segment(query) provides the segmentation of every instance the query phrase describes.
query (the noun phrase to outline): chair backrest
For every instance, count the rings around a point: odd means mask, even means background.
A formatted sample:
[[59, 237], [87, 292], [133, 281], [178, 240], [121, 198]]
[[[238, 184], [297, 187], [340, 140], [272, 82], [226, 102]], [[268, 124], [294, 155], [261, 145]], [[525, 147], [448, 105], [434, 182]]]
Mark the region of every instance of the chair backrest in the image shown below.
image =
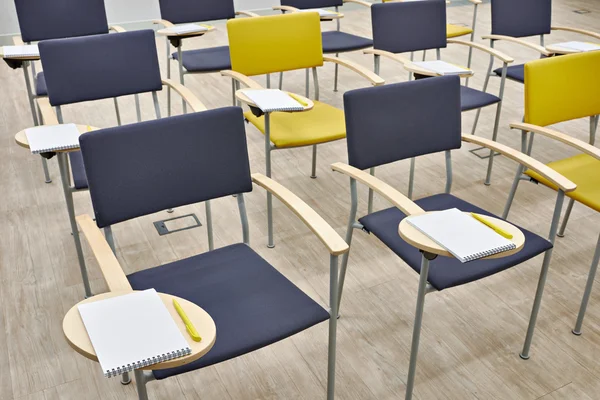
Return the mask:
[[22, 38], [24, 42], [28, 42], [70, 37], [107, 33], [109, 29], [106, 16], [104, 0], [14, 0]]
[[212, 110], [128, 125], [85, 133], [79, 138], [97, 225], [102, 227], [159, 211], [230, 195], [248, 192], [252, 189], [243, 114], [239, 106]]
[[461, 138], [460, 78], [456, 76], [446, 76], [375, 87], [354, 90], [344, 93], [344, 102], [349, 164], [362, 170], [400, 160], [441, 151], [461, 148]]
[[447, 47], [446, 28], [446, 7], [445, 0], [429, 0], [423, 1], [393, 2], [382, 4], [373, 4], [371, 8], [371, 14], [373, 37], [373, 45], [375, 49], [388, 51], [394, 53], [399, 53]]
[[315, 67], [323, 65], [322, 39], [319, 14], [315, 13], [291, 13], [280, 15], [228, 20], [227, 25], [232, 69], [248, 76]]
[[556, 123], [600, 114], [600, 52], [583, 53], [542, 59], [525, 63], [525, 122], [542, 126], [546, 126]]
[[552, 0], [491, 0], [491, 14], [492, 34], [516, 37], [523, 37], [547, 34], [551, 33], [551, 22]]
[[161, 90], [162, 86], [154, 33], [151, 29], [121, 33], [98, 35], [78, 38], [58, 39], [40, 42], [39, 47], [50, 103], [54, 106], [126, 95]]
[[343, 6], [343, 0], [281, 0], [281, 5], [294, 7], [300, 9], [304, 9], [319, 8], [330, 7]]
[[162, 18], [176, 24], [181, 23], [209, 21], [214, 20], [235, 18], [235, 12], [233, 0], [159, 0], [160, 11]]

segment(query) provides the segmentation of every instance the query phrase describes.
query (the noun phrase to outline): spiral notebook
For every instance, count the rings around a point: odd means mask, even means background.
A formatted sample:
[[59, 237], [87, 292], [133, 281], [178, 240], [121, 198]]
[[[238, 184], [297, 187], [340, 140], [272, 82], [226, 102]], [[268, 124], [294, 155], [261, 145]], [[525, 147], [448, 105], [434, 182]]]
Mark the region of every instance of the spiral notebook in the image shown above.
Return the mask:
[[297, 11], [300, 12], [318, 12], [319, 16], [325, 18], [330, 17], [334, 17], [339, 15], [339, 13], [337, 12], [326, 10], [324, 9], [313, 8], [309, 9], [302, 9]]
[[197, 33], [202, 32], [208, 31], [208, 27], [202, 25], [194, 24], [185, 24], [181, 25], [170, 27], [164, 30], [168, 33], [177, 34]]
[[31, 152], [35, 154], [45, 153], [79, 148], [79, 140], [80, 132], [75, 124], [63, 124], [61, 125], [48, 125], [31, 128], [25, 130], [25, 134], [27, 138]]
[[494, 231], [468, 214], [455, 208], [414, 216], [407, 217], [407, 222], [444, 248], [463, 263], [486, 257], [503, 252], [512, 250], [516, 248], [515, 244]]
[[555, 47], [560, 47], [581, 52], [584, 52], [600, 50], [600, 44], [585, 42], [573, 41], [568, 42], [558, 43], [552, 46]]
[[413, 64], [427, 70], [437, 73], [441, 75], [456, 75], [468, 73], [472, 74], [472, 70], [439, 60], [433, 61], [412, 62]]
[[136, 292], [95, 302], [82, 304], [78, 306], [79, 311], [97, 356], [105, 377], [113, 377], [139, 368], [191, 354], [191, 349], [160, 297], [154, 289], [149, 289], [144, 291]]
[[6, 58], [33, 57], [39, 57], [39, 50], [37, 45], [18, 45], [16, 46], [3, 46], [2, 51], [3, 57]]
[[264, 112], [273, 112], [280, 111], [284, 112], [289, 111], [300, 111], [304, 110], [304, 106], [288, 94], [278, 89], [258, 89], [254, 90], [245, 90], [244, 93], [254, 104]]

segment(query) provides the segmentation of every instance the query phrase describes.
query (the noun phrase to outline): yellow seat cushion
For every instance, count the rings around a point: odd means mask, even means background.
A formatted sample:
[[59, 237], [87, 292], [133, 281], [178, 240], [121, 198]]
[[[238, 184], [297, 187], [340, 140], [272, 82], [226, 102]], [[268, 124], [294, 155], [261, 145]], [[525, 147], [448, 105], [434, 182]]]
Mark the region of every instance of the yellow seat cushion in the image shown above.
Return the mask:
[[470, 34], [474, 31], [471, 28], [464, 26], [457, 25], [451, 24], [447, 24], [447, 38], [454, 38]]
[[[600, 211], [600, 161], [586, 154], [580, 154], [575, 156], [558, 161], [552, 162], [547, 165], [573, 182], [577, 185], [577, 190], [565, 194], [569, 197], [597, 211]], [[532, 170], [528, 170], [524, 173], [533, 178], [544, 185], [557, 190], [556, 186], [552, 184]]]
[[[345, 138], [346, 134], [344, 111], [324, 103], [314, 101], [314, 107], [311, 111], [291, 113], [281, 112], [272, 113], [270, 119], [270, 140], [277, 148], [296, 147], [324, 143]], [[264, 116], [257, 117], [250, 111], [244, 113], [246, 119], [264, 134]]]

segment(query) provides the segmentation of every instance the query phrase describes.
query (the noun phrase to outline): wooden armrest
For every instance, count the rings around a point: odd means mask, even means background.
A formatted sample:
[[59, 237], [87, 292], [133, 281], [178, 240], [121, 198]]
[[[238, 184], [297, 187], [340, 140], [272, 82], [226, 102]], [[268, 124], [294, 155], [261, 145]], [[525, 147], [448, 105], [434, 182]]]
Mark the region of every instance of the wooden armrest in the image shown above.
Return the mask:
[[178, 93], [186, 102], [191, 107], [194, 112], [206, 111], [207, 109], [205, 105], [187, 88], [181, 84], [173, 81], [169, 79], [162, 79], [162, 84], [170, 87]]
[[593, 157], [600, 160], [600, 149], [590, 144], [560, 132], [548, 128], [526, 123], [510, 123], [510, 129], [517, 129], [538, 134], [557, 140]]
[[122, 27], [117, 25], [114, 25], [109, 27], [109, 31], [112, 31], [118, 33], [122, 33], [127, 31]]
[[23, 46], [24, 44], [23, 40], [22, 40], [21, 36], [14, 36], [12, 39], [14, 45], [17, 46]]
[[550, 56], [553, 54], [545, 49], [544, 47], [531, 43], [525, 41], [520, 39], [508, 36], [500, 35], [485, 35], [481, 37], [483, 39], [498, 40], [502, 40], [507, 41], [521, 45], [537, 51], [538, 52], [543, 55]]
[[477, 136], [463, 133], [462, 136], [462, 141], [476, 144], [497, 152], [519, 163], [536, 172], [543, 177], [565, 192], [570, 192], [576, 189], [577, 185], [556, 171], [537, 160], [519, 151], [494, 141]]
[[403, 65], [406, 63], [410, 62], [410, 60], [394, 53], [382, 50], [379, 50], [371, 48], [369, 49], [363, 50], [364, 55], [365, 54], [371, 54], [380, 56], [385, 57], [392, 60], [400, 63]]
[[272, 9], [275, 10], [286, 11], [291, 12], [295, 12], [299, 11], [299, 9], [291, 6], [287, 6], [281, 5], [279, 6], [273, 6]]
[[274, 195], [301, 219], [329, 250], [330, 254], [337, 256], [347, 252], [350, 248], [347, 244], [333, 228], [317, 213], [302, 200], [282, 185], [271, 179], [261, 174], [256, 173], [252, 175], [252, 181]]
[[236, 10], [235, 15], [243, 15], [249, 17], [259, 17], [260, 15], [250, 11], [237, 11]]
[[423, 209], [391, 186], [366, 172], [342, 162], [338, 162], [331, 165], [332, 170], [346, 175], [369, 187], [387, 200], [405, 214], [408, 215], [423, 213]]
[[475, 5], [483, 4], [482, 3], [482, 1], [480, 0], [468, 0]]
[[36, 99], [40, 112], [42, 119], [44, 125], [58, 125], [59, 122], [53, 108], [50, 104], [48, 97], [41, 97]]
[[372, 4], [368, 2], [359, 0], [343, 0], [343, 3], [353, 3], [361, 5], [365, 7], [370, 8]]
[[486, 52], [491, 55], [506, 63], [510, 63], [515, 62], [513, 58], [499, 51], [488, 46], [473, 42], [455, 39], [448, 39], [447, 42], [449, 43], [462, 45], [469, 46], [476, 49]]
[[133, 291], [119, 262], [106, 241], [104, 236], [93, 220], [91, 216], [84, 214], [76, 218], [81, 231], [86, 238], [99, 265], [110, 292], [111, 291]]
[[350, 61], [335, 57], [324, 55], [323, 58], [324, 61], [332, 62], [343, 66], [348, 68], [357, 73], [365, 78], [370, 81], [373, 86], [379, 86], [385, 83], [384, 79], [383, 79], [373, 72], [360, 65]]
[[264, 89], [260, 84], [248, 77], [242, 74], [232, 70], [222, 70], [220, 72], [222, 76], [229, 77], [245, 85], [246, 87], [256, 89]]
[[568, 27], [560, 26], [552, 26], [551, 29], [554, 30], [565, 31], [572, 32], [588, 36], [598, 39], [600, 39], [600, 33], [595, 32], [581, 29], [577, 28]]
[[174, 24], [167, 20], [161, 19], [155, 19], [157, 20], [152, 20], [152, 23], [155, 24], [163, 25], [166, 29], [167, 28], [175, 26]]

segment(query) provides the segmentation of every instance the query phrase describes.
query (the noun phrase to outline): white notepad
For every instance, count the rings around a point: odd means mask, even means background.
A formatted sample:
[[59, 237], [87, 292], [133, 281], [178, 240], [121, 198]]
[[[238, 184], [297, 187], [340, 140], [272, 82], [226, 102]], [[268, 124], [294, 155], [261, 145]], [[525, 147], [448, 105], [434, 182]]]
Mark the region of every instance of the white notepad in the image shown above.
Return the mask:
[[300, 111], [304, 110], [304, 106], [286, 93], [278, 89], [262, 89], [258, 90], [247, 90], [243, 93], [264, 112], [284, 111]]
[[298, 11], [301, 12], [318, 12], [319, 16], [322, 17], [334, 17], [340, 15], [336, 12], [323, 9], [321, 9], [313, 8], [315, 9], [302, 9]]
[[165, 29], [166, 32], [176, 34], [180, 34], [193, 33], [209, 31], [207, 27], [196, 24], [183, 24]]
[[431, 61], [414, 62], [412, 63], [424, 69], [443, 75], [455, 75], [469, 73], [473, 74], [470, 69], [457, 66], [456, 65], [439, 60]]
[[407, 222], [444, 248], [463, 263], [490, 256], [499, 253], [515, 249], [517, 245], [500, 235], [468, 214], [455, 208], [414, 216], [407, 217]]
[[95, 302], [78, 305], [79, 311], [97, 356], [103, 372], [106, 377], [113, 377], [139, 368], [191, 354], [191, 349], [173, 319], [162, 300], [154, 289], [149, 289], [144, 291], [132, 293]]
[[25, 132], [31, 152], [35, 154], [51, 152], [62, 150], [75, 149], [79, 147], [79, 139], [80, 133], [75, 124], [64, 124], [62, 125], [49, 125], [26, 129]]
[[3, 46], [3, 50], [2, 50], [4, 58], [19, 57], [39, 57], [39, 50], [37, 45], [21, 45], [19, 46]]
[[600, 50], [600, 44], [591, 43], [587, 42], [572, 41], [568, 42], [558, 43], [551, 47], [560, 47], [578, 51], [582, 52], [586, 52], [591, 51]]

